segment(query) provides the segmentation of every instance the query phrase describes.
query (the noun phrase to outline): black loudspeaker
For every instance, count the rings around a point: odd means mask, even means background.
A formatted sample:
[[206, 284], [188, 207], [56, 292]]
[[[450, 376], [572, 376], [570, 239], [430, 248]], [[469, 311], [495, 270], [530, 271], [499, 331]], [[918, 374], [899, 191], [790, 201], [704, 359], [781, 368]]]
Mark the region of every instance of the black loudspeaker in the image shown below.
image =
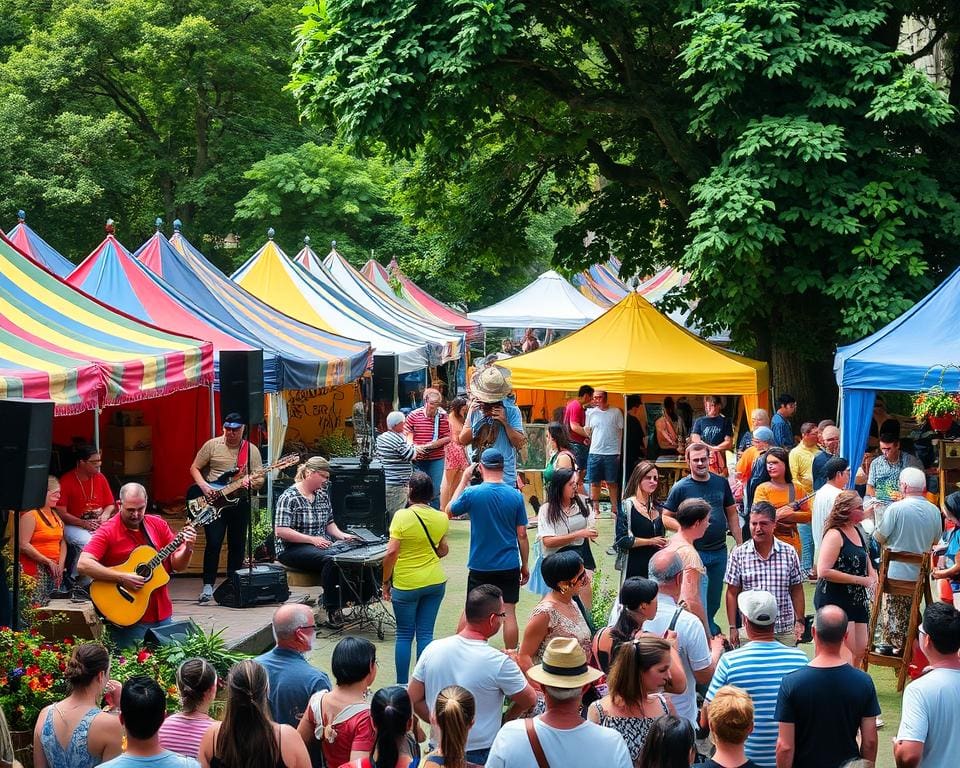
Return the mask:
[[220, 605], [233, 608], [243, 608], [274, 603], [283, 603], [289, 598], [290, 594], [285, 571], [281, 565], [258, 565], [251, 569], [243, 568], [229, 574], [227, 579], [214, 591], [214, 599]]
[[264, 424], [263, 350], [247, 351], [221, 351], [219, 355], [219, 379], [221, 398], [221, 417], [233, 412], [239, 413], [247, 426]]
[[373, 359], [372, 377], [373, 381], [373, 400], [393, 403], [397, 396], [397, 378], [398, 372], [396, 355], [375, 355]]
[[184, 640], [190, 636], [201, 632], [200, 627], [191, 619], [189, 619], [147, 629], [144, 638], [144, 644], [155, 647], [168, 645]]
[[384, 472], [379, 461], [374, 461], [364, 467], [357, 459], [331, 459], [331, 477], [329, 483], [329, 492], [334, 520], [341, 529], [351, 526], [363, 527], [376, 534], [385, 536], [387, 532], [386, 511], [385, 480]]
[[52, 401], [7, 399], [0, 402], [0, 507], [15, 510], [24, 510], [42, 507], [46, 499], [48, 474], [50, 469], [54, 405]]

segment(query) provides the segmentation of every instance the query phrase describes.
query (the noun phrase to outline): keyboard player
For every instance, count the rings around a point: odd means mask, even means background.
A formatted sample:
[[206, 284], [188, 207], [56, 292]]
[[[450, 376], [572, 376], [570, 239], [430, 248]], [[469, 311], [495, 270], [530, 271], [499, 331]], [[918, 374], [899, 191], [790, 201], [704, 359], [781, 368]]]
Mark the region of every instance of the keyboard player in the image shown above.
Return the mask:
[[349, 600], [341, 571], [334, 563], [335, 553], [342, 550], [341, 542], [357, 542], [357, 537], [340, 529], [335, 522], [327, 486], [331, 470], [329, 463], [323, 457], [312, 457], [299, 466], [294, 485], [283, 492], [276, 504], [276, 543], [278, 560], [285, 565], [298, 570], [319, 573], [323, 589], [323, 603], [330, 625], [335, 627], [344, 625], [342, 605]]

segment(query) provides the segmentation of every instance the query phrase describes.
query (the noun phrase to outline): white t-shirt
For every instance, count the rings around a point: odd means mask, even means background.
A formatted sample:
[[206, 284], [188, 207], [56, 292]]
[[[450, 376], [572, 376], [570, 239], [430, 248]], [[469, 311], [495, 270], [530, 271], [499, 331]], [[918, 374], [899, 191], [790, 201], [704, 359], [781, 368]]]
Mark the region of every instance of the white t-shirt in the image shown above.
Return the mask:
[[901, 720], [896, 739], [922, 742], [924, 746], [921, 762], [923, 768], [954, 768], [960, 759], [960, 728], [956, 727], [960, 719], [960, 670], [935, 669], [909, 684], [904, 692]]
[[[884, 546], [895, 552], [901, 552], [921, 554], [930, 550], [932, 544], [939, 540], [943, 530], [941, 513], [939, 509], [924, 497], [908, 496], [890, 505], [886, 510], [876, 530], [885, 539]], [[914, 581], [919, 577], [919, 566], [898, 562], [890, 562], [887, 577], [895, 579]], [[956, 756], [960, 763], [960, 753]]]
[[824, 525], [836, 499], [842, 490], [828, 482], [817, 491], [813, 501], [811, 523], [815, 550], [819, 550], [822, 541]]
[[476, 702], [475, 724], [470, 731], [466, 747], [467, 751], [490, 748], [500, 727], [504, 698], [516, 695], [525, 689], [527, 682], [518, 665], [504, 653], [491, 647], [484, 641], [464, 638], [460, 634], [435, 640], [426, 647], [417, 662], [412, 677], [424, 684], [427, 707], [433, 713], [438, 693], [445, 687], [456, 684], [465, 688], [473, 694]]
[[[623, 738], [617, 731], [588, 721], [572, 729], [556, 729], [544, 724], [539, 717], [532, 720], [546, 759], [550, 766], [592, 765], [607, 768], [633, 768], [633, 763]], [[531, 768], [538, 765], [525, 730], [524, 719], [505, 723], [497, 735], [485, 764], [489, 768]]]
[[[675, 628], [677, 635], [677, 648], [684, 667], [686, 679], [686, 688], [683, 694], [670, 694], [678, 717], [688, 719], [696, 729], [697, 725], [696, 682], [692, 672], [708, 668], [711, 663], [711, 654], [704, 627], [701, 621], [685, 609], [679, 615]], [[655, 618], [644, 622], [642, 629], [659, 636], [664, 636], [676, 611], [676, 603], [672, 597], [661, 593], [657, 600], [657, 614]]]
[[609, 406], [605, 411], [598, 408], [592, 408], [587, 411], [585, 426], [593, 430], [590, 435], [589, 453], [597, 455], [619, 455], [622, 450], [622, 431], [624, 427], [623, 413], [618, 409]]
[[[575, 505], [570, 509], [572, 513], [557, 525], [553, 525], [547, 518], [548, 503], [544, 503], [540, 507], [537, 518], [538, 531], [537, 538], [541, 540], [541, 546], [543, 557], [558, 552], [561, 547], [547, 547], [542, 544], [542, 539], [547, 536], [564, 535], [586, 529], [591, 520], [592, 514], [585, 518], [580, 511], [580, 507]], [[565, 546], [579, 546], [583, 543], [584, 539], [580, 537], [568, 542]]]

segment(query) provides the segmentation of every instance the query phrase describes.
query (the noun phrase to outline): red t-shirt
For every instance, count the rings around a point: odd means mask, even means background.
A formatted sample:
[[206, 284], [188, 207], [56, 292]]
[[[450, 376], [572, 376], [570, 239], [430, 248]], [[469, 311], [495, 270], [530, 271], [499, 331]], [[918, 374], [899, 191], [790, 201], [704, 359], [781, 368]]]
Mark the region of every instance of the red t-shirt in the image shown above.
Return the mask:
[[[450, 429], [446, 414], [443, 409], [438, 409], [436, 418], [428, 418], [422, 407], [411, 412], [406, 419], [405, 434], [413, 434], [413, 445], [422, 445], [450, 436]], [[417, 460], [427, 460], [442, 459], [444, 455], [444, 447], [440, 446], [420, 456]]]
[[576, 424], [582, 427], [585, 425], [585, 412], [583, 407], [578, 399], [573, 399], [566, 404], [563, 416], [563, 425], [567, 427], [569, 438], [571, 442], [575, 442], [582, 445], [586, 445], [586, 438], [583, 436], [572, 431], [570, 428], [571, 423]]
[[[83, 551], [89, 553], [104, 566], [111, 567], [124, 563], [137, 546], [148, 545], [160, 550], [172, 541], [176, 537], [167, 522], [155, 515], [145, 515], [143, 524], [149, 534], [150, 542], [143, 534], [142, 530], [131, 530], [124, 525], [120, 514], [117, 514], [95, 531]], [[162, 621], [172, 616], [172, 606], [167, 586], [165, 585], [152, 593], [145, 613], [140, 622], [144, 623]], [[171, 571], [169, 558], [162, 563], [167, 572]]]
[[58, 506], [65, 507], [67, 512], [76, 517], [82, 517], [89, 504], [93, 507], [102, 508], [115, 504], [115, 497], [105, 476], [99, 472], [91, 478], [84, 480], [80, 479], [75, 469], [64, 474], [60, 479], [61, 496]]

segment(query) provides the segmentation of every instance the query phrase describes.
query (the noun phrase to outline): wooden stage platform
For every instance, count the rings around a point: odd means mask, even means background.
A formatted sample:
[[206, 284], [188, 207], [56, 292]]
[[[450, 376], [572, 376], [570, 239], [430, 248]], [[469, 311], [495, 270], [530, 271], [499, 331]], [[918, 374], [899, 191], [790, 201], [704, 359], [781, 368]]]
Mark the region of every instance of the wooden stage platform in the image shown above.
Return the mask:
[[[178, 576], [173, 577], [169, 585], [175, 621], [190, 619], [207, 632], [222, 631], [227, 647], [251, 654], [258, 654], [273, 646], [271, 619], [277, 604], [237, 609], [220, 606], [214, 601], [201, 605], [196, 602], [202, 586], [200, 577]], [[55, 634], [62, 636], [72, 634], [88, 637], [98, 636], [101, 623], [91, 603], [73, 603], [68, 600], [52, 600], [45, 610], [66, 614], [67, 621], [55, 626]], [[291, 595], [287, 602], [296, 603], [306, 602], [308, 598], [317, 599], [320, 587], [291, 586]]]

